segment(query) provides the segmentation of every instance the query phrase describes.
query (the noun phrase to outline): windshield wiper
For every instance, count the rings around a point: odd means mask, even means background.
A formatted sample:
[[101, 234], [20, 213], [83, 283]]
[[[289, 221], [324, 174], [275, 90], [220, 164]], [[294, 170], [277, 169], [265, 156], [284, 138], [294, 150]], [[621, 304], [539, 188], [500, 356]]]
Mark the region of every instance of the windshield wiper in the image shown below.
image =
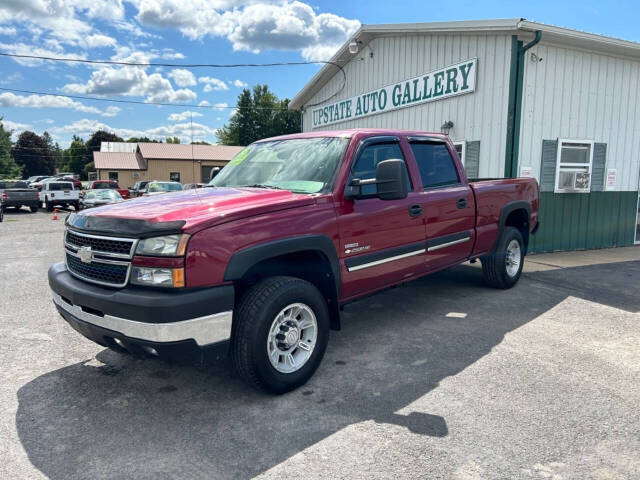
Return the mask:
[[283, 188], [273, 185], [258, 183], [254, 184], [246, 185], [241, 185], [240, 188], [248, 187], [249, 188], [262, 188], [269, 189], [284, 190]]

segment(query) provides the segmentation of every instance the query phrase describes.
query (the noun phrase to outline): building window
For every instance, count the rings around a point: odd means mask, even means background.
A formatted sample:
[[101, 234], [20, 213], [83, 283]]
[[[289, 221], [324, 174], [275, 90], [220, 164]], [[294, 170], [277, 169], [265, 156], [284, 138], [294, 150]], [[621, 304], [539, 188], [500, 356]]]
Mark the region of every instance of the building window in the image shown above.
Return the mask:
[[180, 182], [180, 172], [170, 172], [169, 178], [171, 180], [169, 181]]
[[465, 165], [465, 158], [466, 142], [464, 141], [460, 141], [456, 142], [453, 142], [457, 153], [463, 166]]
[[584, 193], [590, 191], [591, 179], [593, 160], [593, 142], [580, 140], [564, 140], [560, 139], [557, 155], [556, 170], [556, 178], [555, 193]]
[[109, 180], [118, 181], [118, 172], [115, 172], [111, 171], [109, 172], [108, 173], [108, 178]]

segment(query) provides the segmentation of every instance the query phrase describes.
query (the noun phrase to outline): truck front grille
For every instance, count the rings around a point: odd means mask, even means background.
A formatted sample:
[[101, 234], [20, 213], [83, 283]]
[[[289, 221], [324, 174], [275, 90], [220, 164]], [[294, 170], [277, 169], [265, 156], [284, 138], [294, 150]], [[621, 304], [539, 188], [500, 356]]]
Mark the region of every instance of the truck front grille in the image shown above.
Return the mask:
[[106, 237], [101, 237], [92, 235], [80, 234], [67, 230], [66, 235], [66, 243], [73, 246], [78, 247], [89, 246], [95, 251], [107, 253], [113, 253], [126, 256], [128, 258], [131, 256], [134, 243], [134, 239], [118, 239]]
[[126, 285], [127, 281], [129, 266], [125, 264], [121, 265], [106, 264], [98, 261], [93, 261], [89, 263], [84, 263], [77, 257], [67, 252], [66, 257], [67, 267], [70, 272], [83, 279], [94, 282], [114, 286], [122, 286]]
[[68, 271], [73, 275], [85, 281], [113, 287], [124, 287], [128, 282], [132, 259], [137, 243], [137, 239], [109, 237], [80, 233], [75, 231], [67, 230], [65, 234], [65, 241], [66, 263]]

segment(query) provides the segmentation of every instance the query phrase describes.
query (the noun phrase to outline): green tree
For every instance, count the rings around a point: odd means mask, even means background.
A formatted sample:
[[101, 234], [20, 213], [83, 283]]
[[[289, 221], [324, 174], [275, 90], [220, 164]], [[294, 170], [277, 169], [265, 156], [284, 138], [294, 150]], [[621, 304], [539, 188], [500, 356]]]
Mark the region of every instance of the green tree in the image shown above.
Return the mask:
[[296, 133], [301, 131], [300, 115], [299, 111], [288, 110], [289, 99], [280, 100], [274, 93], [270, 92], [267, 85], [255, 85], [252, 91], [244, 89], [238, 97], [236, 109], [228, 124], [217, 130], [216, 134], [222, 144], [243, 146], [263, 138], [291, 133]]
[[92, 134], [92, 136], [88, 139], [86, 143], [86, 147], [89, 153], [91, 162], [93, 160], [92, 156], [93, 152], [100, 151], [102, 141], [103, 142], [125, 142], [122, 138], [113, 133], [102, 130], [98, 130]]
[[22, 168], [17, 165], [11, 154], [12, 143], [11, 138], [12, 131], [5, 130], [2, 121], [2, 117], [0, 117], [0, 178], [19, 178], [22, 174]]
[[19, 166], [23, 167], [23, 175], [25, 178], [36, 175], [50, 175], [55, 173], [55, 158], [49, 147], [44, 139], [33, 132], [29, 131], [25, 131], [20, 134], [17, 142], [12, 149], [12, 154], [15, 161]]
[[130, 138], [126, 140], [126, 142], [131, 143], [161, 143], [163, 142], [154, 139], [150, 139], [149, 137], [144, 136], [142, 137], [130, 137]]
[[80, 175], [82, 180], [87, 178], [84, 168], [91, 161], [91, 157], [83, 139], [75, 135], [74, 135], [71, 143], [69, 147], [66, 151], [65, 168], [66, 170]]
[[176, 136], [172, 137], [167, 137], [166, 139], [166, 143], [169, 144], [180, 144], [180, 139]]

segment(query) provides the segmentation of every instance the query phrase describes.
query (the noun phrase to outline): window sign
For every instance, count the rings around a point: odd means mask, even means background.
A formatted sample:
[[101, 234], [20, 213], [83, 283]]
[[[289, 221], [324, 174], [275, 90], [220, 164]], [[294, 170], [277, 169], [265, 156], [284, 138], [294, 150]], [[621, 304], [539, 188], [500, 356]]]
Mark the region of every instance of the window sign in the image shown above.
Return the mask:
[[477, 58], [468, 60], [405, 80], [343, 100], [339, 100], [321, 107], [312, 110], [312, 122], [313, 128], [319, 128], [331, 124], [350, 120], [424, 103], [438, 100], [475, 91], [477, 63]]
[[529, 178], [533, 177], [532, 167], [530, 166], [521, 166], [520, 169], [520, 177]]
[[608, 169], [607, 171], [606, 184], [606, 190], [615, 190], [615, 189], [617, 182], [617, 169]]

